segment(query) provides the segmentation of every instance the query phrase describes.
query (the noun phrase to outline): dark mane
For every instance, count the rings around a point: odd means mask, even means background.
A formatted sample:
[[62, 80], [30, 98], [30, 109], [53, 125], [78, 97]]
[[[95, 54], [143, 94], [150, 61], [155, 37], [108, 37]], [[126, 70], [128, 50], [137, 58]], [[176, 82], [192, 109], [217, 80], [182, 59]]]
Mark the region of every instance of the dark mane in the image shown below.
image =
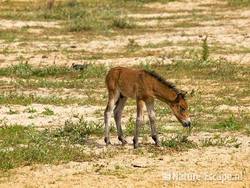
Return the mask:
[[154, 71], [148, 70], [144, 70], [145, 72], [156, 79], [163, 84], [171, 89], [173, 89], [177, 94], [181, 93], [181, 90], [177, 89], [174, 83], [171, 82], [166, 80], [161, 76]]

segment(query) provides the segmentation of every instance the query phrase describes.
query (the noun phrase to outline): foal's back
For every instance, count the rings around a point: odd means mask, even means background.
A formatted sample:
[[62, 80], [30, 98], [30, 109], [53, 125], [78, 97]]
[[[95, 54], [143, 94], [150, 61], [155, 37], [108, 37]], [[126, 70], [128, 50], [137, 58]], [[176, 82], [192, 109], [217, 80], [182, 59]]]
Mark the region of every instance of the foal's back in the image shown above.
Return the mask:
[[124, 96], [132, 98], [141, 97], [146, 93], [150, 93], [151, 88], [152, 84], [150, 78], [145, 72], [144, 70], [133, 69], [129, 68], [121, 67], [116, 67], [111, 69], [107, 75], [106, 80], [107, 87], [109, 91], [113, 91], [117, 90]]

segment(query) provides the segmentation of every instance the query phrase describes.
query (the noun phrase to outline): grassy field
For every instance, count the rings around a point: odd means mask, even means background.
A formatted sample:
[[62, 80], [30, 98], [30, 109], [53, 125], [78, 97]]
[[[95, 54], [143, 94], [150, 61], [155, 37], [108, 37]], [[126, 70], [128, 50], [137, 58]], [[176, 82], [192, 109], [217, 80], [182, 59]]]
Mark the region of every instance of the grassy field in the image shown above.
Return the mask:
[[[104, 183], [113, 187], [121, 186], [150, 187], [163, 186], [178, 187], [249, 187], [250, 168], [248, 160], [250, 156], [249, 144], [250, 140], [250, 63], [250, 21], [250, 1], [246, 0], [191, 1], [165, 0], [71, 0], [55, 1], [53, 5], [41, 0], [35, 2], [7, 0], [0, 4], [0, 135], [0, 187], [81, 186], [89, 187], [94, 186], [101, 187]], [[165, 78], [175, 83], [178, 88], [188, 91], [188, 100], [193, 127], [191, 133], [182, 128], [166, 104], [156, 101], [157, 126], [160, 134], [161, 147], [157, 148], [152, 143], [147, 115], [145, 111], [145, 122], [140, 135], [140, 149], [134, 150], [132, 146], [136, 110], [134, 100], [130, 99], [124, 112], [122, 122], [124, 131], [129, 144], [123, 148], [118, 142], [114, 122], [112, 122], [111, 135], [112, 146], [106, 147], [103, 140], [103, 114], [107, 100], [107, 93], [104, 82], [106, 73], [113, 66], [123, 66], [156, 71]], [[205, 181], [164, 181], [162, 176], [166, 171], [203, 174], [208, 173], [240, 174], [242, 178], [236, 181]], [[83, 69], [74, 68], [74, 64], [84, 65]], [[42, 177], [43, 181], [37, 181]]]

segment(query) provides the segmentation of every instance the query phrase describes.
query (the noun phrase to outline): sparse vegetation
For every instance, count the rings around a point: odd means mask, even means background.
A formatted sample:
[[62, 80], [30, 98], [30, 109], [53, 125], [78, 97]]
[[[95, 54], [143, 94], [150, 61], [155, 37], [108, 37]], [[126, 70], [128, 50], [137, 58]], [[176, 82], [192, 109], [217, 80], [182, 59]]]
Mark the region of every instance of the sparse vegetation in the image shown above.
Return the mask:
[[108, 170], [101, 166], [97, 166], [96, 169], [96, 173], [97, 171], [100, 175], [113, 176], [123, 179], [128, 177], [128, 175], [132, 173], [132, 170], [129, 168], [122, 167], [118, 166], [115, 166], [115, 169], [111, 170]]
[[[67, 97], [66, 98], [60, 97], [54, 95], [48, 96], [44, 96], [30, 95], [32, 94], [27, 95], [21, 94], [10, 93], [6, 93], [2, 95], [0, 95], [0, 104], [19, 105], [29, 105], [33, 103], [44, 104], [62, 105], [77, 104], [82, 105], [91, 104], [93, 105], [98, 104], [102, 104], [104, 103], [104, 99], [102, 98], [95, 98], [95, 97], [85, 99], [81, 98]], [[85, 93], [89, 96], [90, 97], [89, 94]]]
[[84, 147], [86, 140], [90, 134], [98, 134], [102, 131], [100, 125], [93, 123], [89, 123], [83, 120], [83, 117], [81, 117], [78, 122], [74, 123], [69, 121], [65, 122], [64, 127], [53, 130], [46, 129], [42, 131], [39, 131], [32, 127], [25, 127], [21, 125], [4, 126], [0, 127], [0, 170], [6, 170], [14, 168], [20, 166], [30, 165], [35, 163], [50, 164], [58, 164], [63, 162], [72, 161], [83, 161], [90, 160], [98, 156], [95, 154], [90, 153], [86, 153]]
[[14, 114], [18, 114], [18, 111], [14, 110], [10, 108], [8, 112], [6, 113], [10, 115]]
[[205, 36], [204, 40], [203, 38], [202, 49], [202, 56], [201, 60], [204, 62], [206, 62], [208, 60], [209, 56], [209, 49], [207, 40], [208, 36]]
[[241, 143], [239, 142], [238, 142], [237, 138], [228, 136], [224, 137], [222, 137], [218, 134], [216, 134], [212, 137], [201, 140], [201, 143], [203, 147], [216, 146], [233, 147], [237, 148], [240, 147]]
[[[249, 39], [249, 0], [205, 1], [190, 2], [186, 8], [187, 2], [181, 1], [163, 5], [173, 0], [65, 0], [59, 1], [49, 0], [33, 2], [29, 1], [20, 1], [0, 0], [0, 66], [0, 115], [0, 186], [33, 186], [44, 187], [43, 183], [57, 187], [64, 186], [65, 181], [69, 185], [74, 181], [75, 185], [80, 181], [93, 181], [92, 187], [101, 182], [103, 185], [112, 182], [114, 187], [116, 179], [120, 186], [120, 178], [125, 178], [127, 186], [142, 186], [144, 181], [150, 185], [162, 185], [162, 180], [147, 177], [162, 177], [162, 170], [173, 169], [177, 172], [206, 172], [213, 173], [220, 169], [220, 174], [229, 170], [243, 171], [248, 167], [246, 150], [248, 146], [250, 132], [249, 99], [250, 94]], [[122, 146], [118, 139], [113, 117], [111, 124], [111, 146], [106, 147], [103, 138], [103, 114], [108, 97], [105, 84], [105, 75], [112, 66], [128, 66], [150, 70], [154, 70], [168, 80], [176, 84], [177, 88], [188, 91], [187, 97], [192, 124], [192, 132], [185, 133], [190, 129], [184, 129], [164, 102], [155, 101], [156, 124], [162, 147], [154, 147], [147, 115], [144, 113], [144, 123], [140, 129], [140, 148], [134, 151], [132, 143], [135, 127], [136, 105], [135, 100], [128, 100], [122, 116], [122, 126], [128, 145]], [[210, 187], [215, 183], [211, 181], [184, 182], [186, 186], [197, 186], [202, 185]], [[239, 187], [248, 182], [234, 181], [234, 186]], [[216, 185], [221, 186], [230, 186], [231, 180], [220, 185], [219, 180]], [[163, 184], [170, 187], [176, 183], [170, 181]], [[242, 172], [243, 181], [247, 180], [247, 173]], [[70, 118], [64, 123], [64, 118]], [[33, 181], [39, 178], [43, 181]], [[53, 178], [48, 172], [53, 173]]]
[[24, 110], [24, 112], [31, 113], [36, 113], [38, 111], [36, 109], [32, 107], [28, 107], [28, 108]]
[[107, 72], [108, 68], [104, 65], [97, 65], [91, 64], [89, 65], [88, 65], [86, 69], [84, 71], [80, 72], [79, 78], [81, 79], [94, 78], [104, 78]]
[[31, 66], [31, 65], [26, 62], [27, 63], [19, 63], [19, 64], [4, 68], [1, 68], [0, 71], [0, 76], [14, 76], [18, 77], [23, 78], [40, 77], [59, 76], [66, 75], [64, 74], [69, 74], [73, 72], [70, 68], [62, 67], [51, 66], [43, 68], [39, 68]]
[[0, 95], [0, 104], [10, 104], [29, 105], [33, 103], [48, 104], [62, 105], [69, 104], [80, 103], [84, 102], [83, 100], [74, 98], [70, 98], [64, 99], [56, 96], [52, 96], [44, 97], [33, 95], [27, 95], [11, 93], [6, 93], [8, 94], [4, 94]]
[[117, 17], [119, 18], [114, 18], [113, 20], [113, 24], [112, 22], [113, 27], [115, 27], [121, 29], [127, 29], [134, 28], [135, 26], [135, 24], [127, 18], [125, 17]]
[[250, 6], [250, 0], [228, 0], [229, 5], [234, 6], [240, 6], [241, 7]]
[[133, 39], [129, 39], [128, 41], [127, 48], [129, 52], [131, 52], [135, 51], [140, 48], [140, 45]]
[[174, 70], [178, 73], [176, 75], [181, 77], [184, 73], [187, 76], [192, 76], [197, 78], [198, 79], [204, 78], [214, 80], [222, 80], [226, 81], [230, 80], [234, 81], [238, 80], [242, 80], [242, 75], [246, 74], [246, 72], [250, 71], [247, 69], [250, 69], [246, 67], [246, 69], [241, 69], [240, 66], [234, 64], [223, 59], [211, 60], [205, 62], [207, 63], [201, 63], [201, 61], [197, 59], [193, 59], [195, 60], [191, 60], [191, 62], [177, 61], [176, 64], [167, 66], [166, 69], [169, 70]]
[[82, 79], [98, 77], [102, 77], [106, 74], [107, 68], [103, 65], [95, 65], [89, 64], [85, 70], [81, 71], [76, 71], [73, 69], [63, 66], [53, 66], [55, 65], [44, 67], [34, 67], [27, 63], [27, 62], [25, 63], [19, 63], [19, 64], [3, 68], [0, 68], [0, 76], [10, 76], [24, 78], [26, 79], [31, 78], [38, 77], [36, 78], [53, 77], [61, 77], [65, 76]]
[[54, 115], [54, 111], [48, 108], [44, 108], [44, 112], [43, 110], [42, 114], [48, 116]]
[[[74, 159], [76, 160], [82, 158], [82, 160], [88, 158], [87, 155], [82, 152], [82, 148], [71, 147], [67, 141], [57, 140], [47, 134], [37, 131], [30, 127], [26, 127], [15, 125], [8, 127], [0, 127], [1, 138], [1, 147], [0, 154], [1, 158], [0, 163], [0, 169], [5, 170], [25, 165], [29, 165], [35, 163], [57, 163], [61, 161], [66, 161]], [[15, 140], [13, 140], [13, 136], [15, 136]], [[62, 144], [65, 144], [64, 148]]]
[[66, 121], [64, 127], [60, 128], [59, 128], [52, 134], [56, 137], [62, 137], [67, 140], [70, 140], [72, 143], [77, 144], [84, 144], [86, 141], [89, 135], [97, 135], [99, 136], [103, 134], [102, 126], [100, 123], [90, 122], [85, 121], [83, 116], [79, 117], [77, 117], [77, 121], [75, 122], [74, 122], [71, 120]]
[[234, 116], [230, 116], [230, 117], [221, 122], [218, 123], [213, 125], [212, 128], [216, 129], [220, 129], [230, 131], [236, 131], [242, 129], [243, 127], [236, 119]]
[[66, 30], [71, 32], [90, 31], [88, 30], [97, 31], [105, 31], [112, 28], [117, 28], [121, 29], [124, 28], [129, 29], [135, 26], [133, 24], [124, 19], [116, 19], [120, 15], [122, 11], [125, 12], [127, 8], [133, 6], [142, 8], [142, 4], [147, 2], [141, 1], [125, 1], [119, 2], [111, 0], [98, 1], [98, 0], [91, 1], [87, 0], [88, 1], [69, 1], [57, 3], [51, 1], [47, 3], [43, 3], [29, 4], [29, 7], [24, 1], [22, 6], [19, 5], [19, 12], [13, 12], [10, 7], [16, 3], [6, 2], [4, 4], [6, 8], [5, 12], [0, 15], [1, 18], [5, 18], [12, 19], [20, 18], [30, 20], [64, 20]]
[[174, 24], [173, 27], [178, 28], [178, 27], [185, 28], [193, 27], [200, 26], [199, 23], [193, 22], [188, 21], [190, 22], [183, 21], [185, 22], [179, 22]]
[[127, 135], [133, 135], [135, 126], [135, 122], [134, 117], [131, 116], [128, 121], [126, 125], [126, 130], [125, 131]]
[[184, 150], [197, 147], [197, 144], [190, 140], [188, 140], [187, 136], [179, 135], [176, 136], [169, 139], [167, 138], [162, 139], [161, 141], [161, 145], [164, 147], [171, 148], [177, 150]]

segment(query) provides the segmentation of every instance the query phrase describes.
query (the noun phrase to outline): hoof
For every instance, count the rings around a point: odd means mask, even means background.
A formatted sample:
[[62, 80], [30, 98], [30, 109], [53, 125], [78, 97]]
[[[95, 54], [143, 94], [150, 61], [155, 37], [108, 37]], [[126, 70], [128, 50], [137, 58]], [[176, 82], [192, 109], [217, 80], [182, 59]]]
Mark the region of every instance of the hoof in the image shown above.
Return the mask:
[[125, 146], [127, 143], [127, 141], [125, 140], [122, 141], [122, 146]]
[[133, 140], [133, 144], [135, 150], [136, 149], [139, 147], [138, 140], [137, 142], [134, 138]]
[[155, 143], [156, 148], [157, 147], [161, 147], [161, 144], [159, 143]]
[[106, 137], [105, 136], [104, 140], [106, 144], [106, 146], [111, 145], [111, 144], [110, 140]]
[[134, 145], [134, 149], [137, 149], [139, 146], [138, 145]]
[[156, 146], [159, 147], [161, 146], [157, 135], [152, 135], [152, 139], [154, 140]]
[[134, 146], [134, 149], [136, 149], [140, 146], [137, 144], [132, 145]]
[[118, 140], [122, 142], [122, 146], [126, 145], [127, 143], [127, 141], [122, 137], [118, 137]]

